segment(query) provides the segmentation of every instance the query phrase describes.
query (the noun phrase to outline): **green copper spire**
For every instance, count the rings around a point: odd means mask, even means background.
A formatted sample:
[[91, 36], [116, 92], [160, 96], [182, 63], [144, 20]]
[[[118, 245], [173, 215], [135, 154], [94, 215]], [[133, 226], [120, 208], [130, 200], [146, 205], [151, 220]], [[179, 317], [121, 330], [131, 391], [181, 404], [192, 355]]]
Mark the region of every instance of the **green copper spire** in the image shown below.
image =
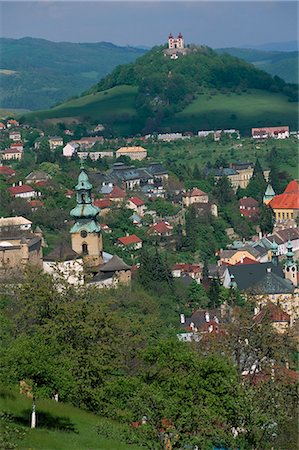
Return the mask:
[[294, 263], [294, 259], [293, 261], [294, 254], [292, 245], [290, 239], [288, 241], [287, 247], [287, 251], [286, 255], [287, 259], [286, 265], [288, 266], [292, 266]]
[[89, 181], [88, 176], [84, 169], [84, 168], [81, 162], [80, 172], [78, 178], [78, 182], [75, 188], [77, 192], [76, 197], [77, 205], [71, 210], [70, 214], [76, 221], [70, 231], [72, 233], [80, 232], [81, 230], [85, 230], [89, 232], [100, 232], [100, 227], [96, 220], [97, 216], [99, 213], [100, 209], [93, 205], [92, 200], [91, 193], [92, 185]]

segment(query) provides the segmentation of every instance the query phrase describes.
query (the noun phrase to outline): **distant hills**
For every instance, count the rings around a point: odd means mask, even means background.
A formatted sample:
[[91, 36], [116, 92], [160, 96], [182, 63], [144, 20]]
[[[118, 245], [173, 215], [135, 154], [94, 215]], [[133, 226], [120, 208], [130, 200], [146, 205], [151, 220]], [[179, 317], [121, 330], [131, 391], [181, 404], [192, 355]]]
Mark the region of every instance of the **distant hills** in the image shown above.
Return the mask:
[[278, 51], [247, 48], [224, 48], [215, 50], [219, 53], [226, 53], [243, 59], [253, 64], [257, 67], [267, 72], [273, 76], [277, 75], [282, 78], [287, 82], [292, 83], [298, 83], [298, 51]]
[[[31, 38], [13, 39], [0, 38], [0, 108], [36, 110], [51, 107], [73, 97], [80, 95], [119, 65], [131, 62], [148, 51], [147, 47], [119, 47], [107, 42], [93, 43], [83, 43], [53, 42], [42, 39]], [[242, 58], [273, 75], [277, 75], [289, 82], [296, 82], [298, 75], [298, 53], [229, 48], [216, 50], [220, 53], [227, 53]], [[290, 49], [294, 48], [295, 43], [282, 43], [281, 46]], [[265, 44], [269, 47], [279, 48], [279, 44]]]
[[32, 110], [50, 107], [82, 92], [87, 89], [112, 70], [119, 64], [123, 64], [133, 61], [143, 54], [146, 50], [129, 47], [119, 47], [107, 42], [93, 43], [83, 43], [53, 42], [42, 39], [31, 38], [13, 39], [0, 38], [0, 108], [20, 108]]
[[38, 122], [42, 120], [67, 122], [79, 121], [91, 124], [101, 122], [112, 135], [126, 135], [159, 131], [195, 131], [208, 128], [238, 128], [243, 131], [255, 126], [288, 124], [293, 127], [297, 127], [297, 89], [295, 85], [289, 85], [279, 78], [270, 75], [239, 58], [226, 54], [218, 53], [205, 46], [191, 46], [188, 54], [176, 60], [164, 56], [164, 47], [155, 47], [132, 63], [118, 66], [98, 83], [84, 93], [80, 98], [68, 101], [55, 108], [25, 115], [26, 120]]

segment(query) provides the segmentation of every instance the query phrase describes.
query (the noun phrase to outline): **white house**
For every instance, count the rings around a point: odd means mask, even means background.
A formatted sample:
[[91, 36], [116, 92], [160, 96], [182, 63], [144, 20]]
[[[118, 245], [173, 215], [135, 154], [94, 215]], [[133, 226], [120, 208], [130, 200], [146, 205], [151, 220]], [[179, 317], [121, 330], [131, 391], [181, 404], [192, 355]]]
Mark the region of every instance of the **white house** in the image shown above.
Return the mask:
[[72, 157], [75, 152], [79, 149], [79, 144], [70, 142], [63, 147], [63, 156], [66, 157]]
[[9, 228], [14, 227], [12, 228], [17, 229], [23, 231], [30, 230], [32, 225], [31, 221], [21, 216], [16, 216], [14, 217], [10, 217], [0, 218], [0, 230], [4, 229], [5, 228]]

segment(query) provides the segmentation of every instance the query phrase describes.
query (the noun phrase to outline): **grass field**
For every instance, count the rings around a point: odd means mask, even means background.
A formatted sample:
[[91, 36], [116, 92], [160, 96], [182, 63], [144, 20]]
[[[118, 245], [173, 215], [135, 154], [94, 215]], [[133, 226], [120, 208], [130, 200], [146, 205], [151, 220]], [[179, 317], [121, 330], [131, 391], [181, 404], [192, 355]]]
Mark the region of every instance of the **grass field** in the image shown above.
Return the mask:
[[52, 109], [30, 113], [27, 116], [28, 119], [37, 117], [40, 119], [50, 119], [75, 117], [88, 118], [99, 121], [105, 122], [111, 120], [116, 116], [126, 116], [130, 118], [136, 114], [134, 104], [137, 91], [136, 87], [121, 85], [105, 91], [88, 95], [78, 98], [70, 100]]
[[[102, 419], [93, 414], [81, 410], [72, 406], [51, 400], [37, 400], [36, 406], [38, 426], [36, 429], [30, 429], [29, 425], [31, 406], [31, 400], [17, 393], [6, 388], [0, 387], [0, 408], [2, 412], [8, 412], [14, 417], [14, 422], [21, 425], [26, 431], [25, 437], [19, 441], [16, 437], [14, 441], [18, 449], [43, 450], [141, 450], [141, 447], [134, 445], [130, 445], [111, 439], [107, 439], [99, 436], [97, 432], [97, 426], [100, 424]], [[114, 428], [114, 424], [111, 420], [111, 427]]]
[[298, 104], [288, 102], [286, 97], [282, 95], [259, 90], [243, 93], [239, 95], [235, 93], [210, 95], [206, 94], [200, 96], [185, 108], [182, 112], [178, 113], [163, 124], [166, 127], [172, 127], [173, 130], [193, 131], [223, 128], [236, 128], [242, 131], [249, 130], [253, 127], [265, 126], [288, 125], [293, 129], [297, 129], [298, 123]]

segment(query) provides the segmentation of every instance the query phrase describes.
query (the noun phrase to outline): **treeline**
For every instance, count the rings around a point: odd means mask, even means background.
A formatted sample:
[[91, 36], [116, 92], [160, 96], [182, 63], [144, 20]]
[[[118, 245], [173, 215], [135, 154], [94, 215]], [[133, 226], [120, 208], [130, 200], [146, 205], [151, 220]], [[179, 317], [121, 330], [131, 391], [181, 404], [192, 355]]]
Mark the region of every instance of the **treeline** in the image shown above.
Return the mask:
[[[68, 286], [43, 274], [32, 271], [26, 275], [22, 285], [1, 292], [0, 372], [2, 383], [16, 386], [21, 379], [31, 385], [36, 398], [50, 397], [57, 391], [61, 400], [123, 423], [130, 433], [119, 434], [118, 439], [138, 443], [149, 449], [165, 448], [166, 441], [160, 440], [162, 419], [173, 449], [189, 446], [209, 449], [215, 446], [241, 449], [280, 448], [284, 438], [291, 442], [296, 441], [296, 387], [277, 377], [274, 382], [270, 376], [257, 386], [241, 376], [242, 372], [254, 362], [266, 373], [273, 368], [273, 359], [278, 365], [290, 360], [292, 349], [289, 338], [276, 335], [270, 325], [262, 327], [253, 323], [250, 308], [235, 313], [235, 319], [220, 340], [212, 337], [190, 345], [179, 341], [169, 319], [175, 311], [177, 317], [179, 312], [172, 289], [169, 273], [162, 259], [158, 256], [159, 272], [143, 274], [139, 280], [147, 285], [146, 290], [135, 281], [131, 289], [102, 291]], [[147, 424], [134, 431], [129, 424], [134, 421], [140, 421], [145, 416]], [[100, 434], [107, 434], [110, 430], [99, 429]], [[232, 430], [239, 430], [235, 438]]]

